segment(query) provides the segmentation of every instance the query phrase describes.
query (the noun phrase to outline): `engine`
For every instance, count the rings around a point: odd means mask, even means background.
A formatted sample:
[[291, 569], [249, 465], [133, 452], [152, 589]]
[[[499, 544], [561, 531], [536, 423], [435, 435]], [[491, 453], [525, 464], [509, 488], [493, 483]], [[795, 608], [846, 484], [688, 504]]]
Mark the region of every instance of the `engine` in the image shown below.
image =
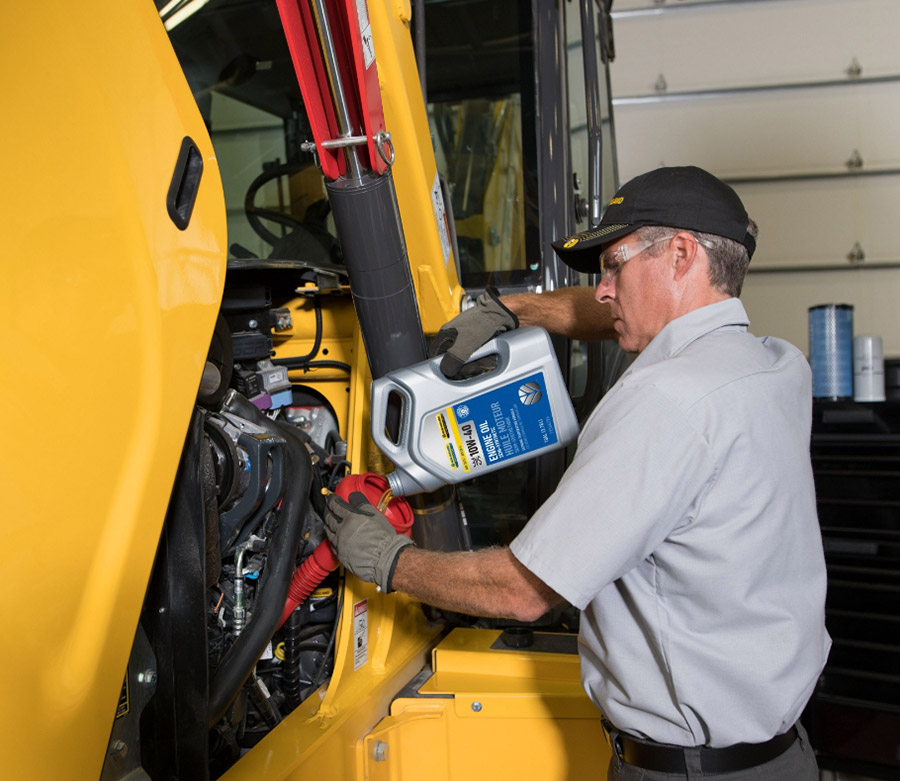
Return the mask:
[[[227, 290], [188, 434], [111, 735], [102, 778], [217, 778], [328, 679], [332, 671], [342, 591], [337, 561], [324, 537], [325, 494], [335, 491], [350, 469], [335, 412], [313, 386], [291, 383], [287, 366], [273, 362], [272, 334], [291, 327], [289, 310], [273, 306], [268, 291]], [[313, 353], [290, 366], [311, 366], [320, 342], [321, 317], [316, 303], [316, 344]], [[385, 485], [372, 487], [374, 504], [383, 497]]]

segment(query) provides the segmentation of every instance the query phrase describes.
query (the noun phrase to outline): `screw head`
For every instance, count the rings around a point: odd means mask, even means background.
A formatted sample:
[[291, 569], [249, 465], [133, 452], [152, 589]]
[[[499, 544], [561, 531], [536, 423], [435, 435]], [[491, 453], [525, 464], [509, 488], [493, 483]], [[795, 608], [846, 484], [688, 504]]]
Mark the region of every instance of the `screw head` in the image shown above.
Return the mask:
[[474, 701], [471, 706], [472, 711], [476, 712], [476, 713], [481, 711], [483, 706], [481, 705], [483, 704], [478, 701]]
[[117, 757], [126, 757], [128, 750], [128, 746], [123, 740], [116, 740], [110, 744], [109, 751], [109, 755]]

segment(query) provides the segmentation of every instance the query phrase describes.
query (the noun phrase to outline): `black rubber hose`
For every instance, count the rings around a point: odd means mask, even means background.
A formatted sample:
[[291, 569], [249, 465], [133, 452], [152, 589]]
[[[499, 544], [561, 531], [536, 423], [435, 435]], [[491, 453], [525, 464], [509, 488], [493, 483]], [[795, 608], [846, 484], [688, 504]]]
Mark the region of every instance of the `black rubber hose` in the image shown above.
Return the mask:
[[294, 367], [301, 367], [307, 364], [317, 356], [320, 348], [323, 335], [323, 323], [321, 303], [319, 296], [313, 296], [315, 321], [315, 332], [314, 343], [309, 353], [303, 356], [294, 357], [289, 359]]
[[[286, 488], [282, 502], [279, 524], [271, 538], [267, 554], [268, 560], [258, 589], [251, 620], [226, 654], [210, 682], [208, 717], [210, 728], [222, 718], [253, 670], [256, 664], [278, 627], [295, 565], [303, 524], [308, 508], [312, 468], [309, 454], [296, 437], [284, 437], [287, 473]], [[282, 435], [283, 427], [268, 418], [240, 394], [229, 392], [223, 404], [223, 409], [250, 420], [274, 435]]]
[[283, 672], [283, 690], [287, 707], [292, 710], [298, 706], [301, 702], [302, 683], [300, 677], [300, 654], [299, 649], [300, 641], [299, 636], [301, 629], [301, 619], [299, 610], [294, 610], [285, 624]]
[[329, 660], [332, 656], [337, 634], [338, 625], [341, 617], [344, 597], [344, 584], [342, 580], [339, 590], [339, 597], [332, 629], [327, 648], [321, 665], [314, 679], [309, 688], [309, 691], [315, 691], [320, 685], [326, 674]]

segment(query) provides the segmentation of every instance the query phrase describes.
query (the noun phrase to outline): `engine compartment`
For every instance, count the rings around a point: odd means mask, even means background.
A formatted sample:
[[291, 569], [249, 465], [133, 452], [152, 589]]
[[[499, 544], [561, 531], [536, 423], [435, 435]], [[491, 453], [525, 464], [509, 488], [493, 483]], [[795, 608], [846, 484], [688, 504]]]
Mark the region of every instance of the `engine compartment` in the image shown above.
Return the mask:
[[[233, 261], [165, 522], [111, 736], [102, 778], [146, 777], [217, 778], [323, 684], [332, 673], [343, 591], [337, 561], [325, 540], [323, 517], [326, 495], [336, 489], [351, 467], [336, 410], [313, 380], [306, 384], [291, 381], [289, 373], [320, 368], [349, 375], [350, 365], [323, 359], [322, 295], [339, 307], [349, 303], [333, 267], [315, 268], [303, 263], [256, 262], [251, 276], [239, 261]], [[313, 323], [312, 349], [297, 357], [273, 360], [275, 342], [285, 343], [304, 331], [292, 322], [292, 308]], [[275, 284], [245, 282], [261, 275]]]

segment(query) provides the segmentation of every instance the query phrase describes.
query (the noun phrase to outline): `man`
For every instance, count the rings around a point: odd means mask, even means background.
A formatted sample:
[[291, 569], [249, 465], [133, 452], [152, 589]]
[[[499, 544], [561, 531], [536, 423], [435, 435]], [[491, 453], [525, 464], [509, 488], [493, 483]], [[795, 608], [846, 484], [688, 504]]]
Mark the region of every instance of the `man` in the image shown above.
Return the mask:
[[[788, 342], [749, 335], [747, 315], [737, 297], [755, 245], [756, 228], [733, 189], [699, 168], [660, 168], [626, 183], [609, 204], [598, 229], [553, 244], [563, 259], [577, 270], [602, 274], [593, 305], [580, 293], [559, 292], [546, 322], [571, 336], [580, 327], [614, 331], [623, 349], [638, 356], [585, 423], [574, 459], [555, 492], [508, 548], [449, 554], [419, 550], [395, 534], [374, 508], [331, 500], [326, 526], [340, 558], [355, 574], [440, 607], [471, 613], [533, 620], [564, 599], [583, 610], [579, 640], [583, 686], [602, 712], [615, 755], [609, 769], [609, 779], [768, 779], [790, 781], [819, 778], [814, 756], [798, 718], [824, 665], [830, 642], [824, 627], [825, 571], [808, 448], [811, 416], [811, 375], [804, 356]], [[538, 296], [500, 299], [487, 293], [475, 309], [452, 320], [439, 337], [450, 350], [447, 369], [457, 369], [484, 333], [540, 320]]]

